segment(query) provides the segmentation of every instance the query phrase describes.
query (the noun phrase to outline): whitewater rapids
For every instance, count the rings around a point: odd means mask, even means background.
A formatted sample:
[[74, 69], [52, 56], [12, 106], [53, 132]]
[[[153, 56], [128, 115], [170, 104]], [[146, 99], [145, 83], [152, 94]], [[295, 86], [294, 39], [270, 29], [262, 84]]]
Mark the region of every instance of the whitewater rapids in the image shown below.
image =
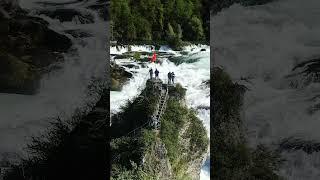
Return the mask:
[[[249, 7], [243, 7], [236, 4], [211, 17], [213, 42], [216, 66], [222, 67], [232, 78], [236, 82], [247, 86], [249, 90], [245, 93], [244, 106], [244, 120], [250, 145], [254, 147], [261, 143], [273, 148], [277, 149], [279, 144], [284, 138], [293, 137], [307, 141], [311, 140], [320, 143], [320, 110], [309, 114], [307, 109], [317, 102], [309, 100], [320, 93], [320, 83], [314, 82], [300, 88], [293, 88], [289, 86], [287, 75], [291, 74], [294, 66], [301, 62], [320, 56], [320, 25], [319, 21], [320, 15], [320, 1], [316, 0], [279, 0], [264, 5]], [[289, 151], [284, 151], [280, 154], [287, 160], [278, 173], [287, 179], [294, 180], [308, 179], [312, 180], [320, 179], [320, 152], [313, 152], [309, 154], [301, 150]], [[240, 78], [246, 78], [249, 82], [241, 81]]]
[[[107, 40], [106, 30], [109, 24], [101, 18], [96, 11], [87, 8], [88, 5], [92, 5], [97, 1], [76, 2], [72, 0], [60, 0], [58, 3], [68, 3], [63, 5], [44, 5], [36, 2], [52, 2], [57, 3], [53, 1], [20, 0], [21, 7], [30, 11], [30, 15], [41, 17], [49, 22], [49, 27], [55, 31], [69, 37], [73, 43], [73, 51], [69, 53], [64, 54], [65, 61], [57, 66], [61, 67], [42, 77], [39, 93], [35, 95], [0, 94], [0, 161], [2, 153], [8, 153], [24, 155], [24, 150], [32, 135], [38, 135], [49, 126], [50, 118], [57, 117], [64, 119], [70, 117], [76, 109], [85, 107], [87, 103], [93, 103], [97, 101], [98, 96], [95, 94], [88, 96], [88, 86], [93, 80], [105, 78], [106, 61], [107, 57], [106, 48], [106, 38]], [[79, 18], [75, 17], [72, 21], [67, 21], [61, 22], [46, 16], [37, 14], [37, 10], [53, 10], [60, 8], [68, 8], [79, 11], [81, 15], [83, 13], [92, 15], [93, 19], [93, 23], [83, 23], [79, 22]], [[75, 30], [79, 29], [92, 35], [91, 37], [77, 38], [65, 33], [66, 30]]]
[[[111, 91], [110, 96], [110, 106], [111, 114], [119, 112], [121, 106], [125, 105], [128, 100], [131, 100], [138, 95], [142, 91], [149, 76], [149, 68], [158, 69], [159, 71], [159, 78], [166, 82], [167, 82], [167, 72], [174, 72], [176, 77], [174, 82], [180, 83], [183, 87], [187, 88], [186, 95], [186, 101], [188, 107], [196, 109], [198, 113], [198, 116], [202, 121], [207, 131], [208, 136], [210, 137], [210, 87], [203, 86], [203, 82], [210, 79], [210, 46], [200, 45], [202, 46], [191, 46], [185, 47], [183, 51], [188, 52], [189, 55], [184, 58], [184, 62], [190, 59], [198, 59], [198, 61], [191, 63], [184, 63], [177, 65], [165, 58], [158, 58], [159, 61], [162, 61], [162, 64], [147, 63], [145, 68], [129, 59], [117, 59], [115, 62], [119, 65], [133, 64], [139, 67], [138, 69], [125, 67], [126, 71], [133, 72], [133, 77], [125, 84], [120, 92], [115, 91]], [[210, 179], [209, 162], [209, 156], [201, 171], [201, 180]], [[151, 52], [151, 48], [147, 46], [132, 46], [131, 50], [134, 51]], [[121, 54], [129, 50], [126, 48], [120, 48], [110, 47], [110, 54]], [[181, 56], [180, 52], [172, 51], [169, 47], [162, 46], [159, 51], [173, 54], [175, 56]], [[207, 51], [201, 51], [201, 49], [205, 49]], [[200, 108], [202, 107], [208, 107], [206, 108]]]

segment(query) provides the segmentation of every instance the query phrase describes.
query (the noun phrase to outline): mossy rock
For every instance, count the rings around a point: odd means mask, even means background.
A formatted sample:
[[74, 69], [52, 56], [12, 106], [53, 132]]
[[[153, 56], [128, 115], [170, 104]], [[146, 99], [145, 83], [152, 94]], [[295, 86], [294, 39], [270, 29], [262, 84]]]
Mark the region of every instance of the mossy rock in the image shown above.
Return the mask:
[[142, 53], [136, 52], [133, 54], [133, 58], [136, 60], [140, 60], [141, 54]]
[[183, 63], [188, 63], [186, 64], [194, 63], [200, 61], [201, 58], [188, 58], [184, 56], [179, 56], [177, 57], [173, 56], [168, 59], [176, 65], [179, 65]]
[[15, 93], [29, 94], [33, 94], [36, 93], [39, 86], [40, 80], [39, 73], [34, 66], [32, 66], [22, 61], [13, 55], [5, 54], [2, 52], [0, 52], [0, 68], [2, 73], [0, 75], [0, 92]]
[[122, 88], [119, 81], [113, 78], [111, 78], [111, 91], [121, 91]]
[[183, 99], [185, 97], [186, 93], [186, 89], [181, 86], [182, 85], [178, 83], [174, 86], [169, 86], [168, 89], [169, 91], [168, 92], [171, 98], [174, 98], [180, 100], [178, 99]]
[[115, 64], [111, 66], [111, 91], [121, 91], [123, 84], [126, 82], [133, 76], [132, 73], [126, 71], [125, 68], [119, 66]]
[[16, 7], [12, 7], [13, 5], [7, 2], [8, 3], [0, 7], [5, 9], [9, 15], [0, 19], [0, 54], [1, 58], [0, 65], [0, 92], [13, 93], [32, 94], [36, 93], [40, 82], [40, 72], [51, 70], [46, 67], [63, 59], [62, 53], [68, 51], [72, 45], [71, 40], [67, 37], [52, 30], [48, 27], [49, 23], [41, 18], [28, 16], [26, 11], [25, 13], [16, 3]]

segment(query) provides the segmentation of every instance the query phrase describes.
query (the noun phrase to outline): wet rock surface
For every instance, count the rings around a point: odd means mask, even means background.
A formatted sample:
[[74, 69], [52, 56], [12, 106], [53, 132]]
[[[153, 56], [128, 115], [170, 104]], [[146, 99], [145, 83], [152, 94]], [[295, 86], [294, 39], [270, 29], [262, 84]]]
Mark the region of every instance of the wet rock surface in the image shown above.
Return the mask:
[[71, 21], [75, 19], [76, 18], [78, 19], [80, 23], [85, 24], [93, 23], [94, 22], [94, 18], [91, 14], [77, 11], [78, 10], [70, 9], [53, 9], [49, 10], [42, 10], [38, 12], [38, 14], [43, 15], [45, 15], [51, 18], [60, 20], [62, 22]]
[[132, 73], [126, 71], [125, 68], [118, 65], [114, 63], [113, 62], [110, 66], [111, 70], [111, 91], [120, 91], [125, 82], [126, 82], [133, 76]]
[[0, 54], [1, 58], [0, 75], [0, 92], [12, 93], [33, 94], [37, 92], [39, 85], [40, 76], [43, 69], [56, 62], [63, 60], [62, 53], [67, 52], [72, 45], [71, 39], [48, 28], [49, 23], [40, 18], [30, 16], [23, 10], [19, 7], [13, 4], [7, 4], [1, 1], [0, 6]]
[[292, 69], [292, 73], [285, 78], [288, 78], [290, 81], [290, 86], [293, 88], [299, 88], [307, 86], [312, 83], [319, 83], [320, 81], [320, 58], [315, 58], [313, 59], [304, 61], [298, 64]]
[[313, 140], [304, 140], [300, 138], [290, 137], [289, 138], [283, 139], [279, 145], [279, 150], [282, 151], [287, 151], [289, 152], [301, 150], [309, 154], [311, 154], [315, 152], [320, 152], [320, 142], [317, 142]]

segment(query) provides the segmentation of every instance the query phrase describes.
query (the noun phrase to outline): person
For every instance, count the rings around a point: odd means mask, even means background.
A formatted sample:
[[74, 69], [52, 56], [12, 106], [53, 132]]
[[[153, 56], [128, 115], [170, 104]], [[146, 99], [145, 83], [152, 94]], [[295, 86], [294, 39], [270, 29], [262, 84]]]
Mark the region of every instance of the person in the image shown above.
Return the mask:
[[150, 77], [151, 80], [153, 77], [153, 69], [151, 67], [149, 71]]
[[174, 81], [175, 75], [173, 71], [171, 74], [171, 78], [173, 85], [174, 83]]
[[156, 68], [155, 73], [155, 78], [158, 79], [159, 72]]
[[168, 75], [168, 84], [172, 83], [171, 82], [171, 72], [169, 72]]

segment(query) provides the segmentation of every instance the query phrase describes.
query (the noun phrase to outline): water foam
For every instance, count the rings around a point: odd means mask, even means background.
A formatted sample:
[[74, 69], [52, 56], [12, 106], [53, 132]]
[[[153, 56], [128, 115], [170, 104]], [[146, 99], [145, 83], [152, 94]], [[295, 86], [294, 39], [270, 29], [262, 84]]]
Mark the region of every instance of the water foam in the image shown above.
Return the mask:
[[[307, 113], [307, 109], [312, 103], [309, 99], [315, 96], [320, 91], [320, 87], [314, 83], [301, 89], [294, 89], [290, 88], [286, 75], [290, 74], [293, 67], [298, 63], [319, 55], [320, 45], [320, 35], [319, 37], [320, 23], [316, 20], [320, 18], [320, 13], [319, 8], [320, 2], [316, 0], [307, 0], [302, 3], [298, 0], [280, 0], [261, 6], [247, 7], [243, 7], [239, 5], [234, 5], [211, 18], [213, 25], [212, 33], [214, 34], [213, 38], [215, 58], [217, 65], [223, 67], [231, 76], [233, 80], [246, 85], [249, 89], [245, 95], [244, 109], [245, 113], [245, 121], [248, 131], [249, 142], [253, 147], [259, 143], [263, 143], [271, 146], [278, 143], [284, 138], [291, 136], [297, 136], [307, 139], [320, 141], [320, 135], [318, 128], [320, 124], [319, 111], [314, 114]], [[281, 169], [280, 174], [289, 179], [318, 179], [320, 173], [317, 169], [319, 163], [318, 158], [312, 159], [317, 153], [310, 155], [300, 152], [293, 152], [291, 153], [283, 153], [283, 156], [289, 158], [285, 165]], [[248, 79], [252, 83], [246, 83], [240, 80], [241, 77]], [[294, 162], [299, 162], [300, 166], [296, 166]]]
[[[88, 97], [87, 94], [88, 85], [91, 83], [92, 79], [104, 78], [105, 74], [106, 60], [106, 31], [108, 24], [101, 19], [96, 12], [85, 8], [87, 4], [81, 3], [63, 5], [63, 8], [73, 8], [81, 12], [85, 11], [90, 13], [95, 17], [94, 24], [80, 24], [75, 20], [71, 22], [62, 22], [42, 15], [42, 17], [50, 23], [50, 28], [60, 33], [64, 34], [63, 30], [74, 29], [81, 29], [94, 35], [91, 37], [78, 39], [68, 35], [72, 40], [75, 51], [64, 54], [65, 62], [58, 65], [62, 68], [52, 72], [44, 76], [41, 81], [41, 85], [39, 94], [30, 96], [11, 94], [0, 94], [0, 112], [1, 116], [0, 127], [0, 153], [7, 152], [13, 152], [22, 153], [25, 146], [31, 135], [38, 134], [42, 130], [48, 127], [49, 118], [60, 116], [64, 118], [70, 117], [75, 109], [82, 107], [88, 102], [93, 102], [97, 100], [97, 96]], [[35, 1], [24, 0], [20, 2], [22, 7], [31, 10], [30, 14], [35, 15], [34, 10], [41, 9], [50, 9], [52, 6], [43, 7]], [[58, 2], [72, 2], [67, 0]]]

